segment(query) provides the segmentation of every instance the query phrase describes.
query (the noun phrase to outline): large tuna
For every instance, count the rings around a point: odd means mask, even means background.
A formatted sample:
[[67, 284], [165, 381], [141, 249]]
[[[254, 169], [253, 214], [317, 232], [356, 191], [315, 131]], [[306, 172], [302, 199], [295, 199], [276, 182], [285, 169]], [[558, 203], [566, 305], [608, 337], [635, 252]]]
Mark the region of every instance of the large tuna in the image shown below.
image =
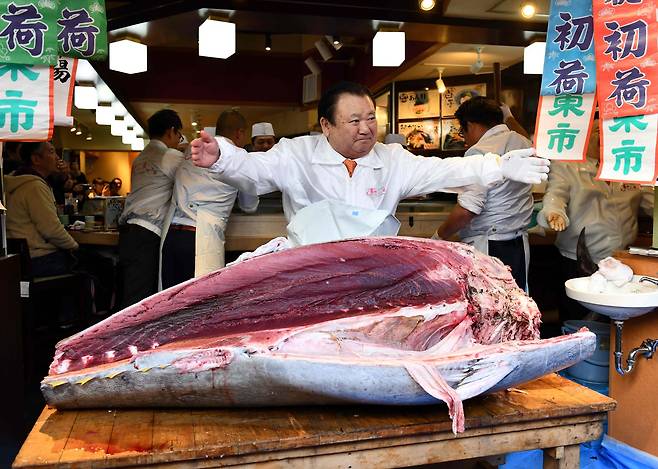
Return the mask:
[[59, 408], [169, 406], [252, 406], [347, 403], [351, 402], [400, 405], [447, 403], [456, 431], [464, 430], [462, 400], [485, 392], [503, 389], [570, 365], [593, 354], [596, 336], [586, 331], [549, 340], [537, 340], [540, 314], [533, 300], [516, 286], [507, 268], [496, 259], [481, 254], [463, 244], [399, 237], [357, 239], [302, 247], [249, 260], [161, 292], [59, 343], [49, 374], [40, 386], [48, 403]]

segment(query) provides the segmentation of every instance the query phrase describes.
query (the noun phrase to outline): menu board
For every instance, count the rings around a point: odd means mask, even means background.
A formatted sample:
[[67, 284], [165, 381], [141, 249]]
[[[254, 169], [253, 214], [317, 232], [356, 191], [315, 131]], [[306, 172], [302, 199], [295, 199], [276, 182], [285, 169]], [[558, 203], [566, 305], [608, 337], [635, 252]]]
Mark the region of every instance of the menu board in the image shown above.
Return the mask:
[[404, 91], [398, 93], [398, 119], [412, 119], [434, 117], [439, 117], [440, 111], [439, 95], [438, 91], [435, 87], [434, 89], [413, 91]]
[[450, 117], [454, 115], [460, 104], [475, 96], [486, 96], [486, 83], [481, 83], [479, 84], [473, 84], [458, 86], [453, 86], [447, 87], [445, 92], [442, 94], [441, 105], [441, 117]]
[[442, 141], [441, 150], [465, 150], [465, 142], [463, 137], [459, 135], [460, 125], [458, 119], [442, 119], [441, 122]]
[[432, 150], [439, 149], [441, 140], [440, 127], [440, 121], [437, 119], [428, 119], [428, 120], [400, 123], [398, 125], [398, 133], [405, 135], [407, 147], [410, 151], [423, 150]]

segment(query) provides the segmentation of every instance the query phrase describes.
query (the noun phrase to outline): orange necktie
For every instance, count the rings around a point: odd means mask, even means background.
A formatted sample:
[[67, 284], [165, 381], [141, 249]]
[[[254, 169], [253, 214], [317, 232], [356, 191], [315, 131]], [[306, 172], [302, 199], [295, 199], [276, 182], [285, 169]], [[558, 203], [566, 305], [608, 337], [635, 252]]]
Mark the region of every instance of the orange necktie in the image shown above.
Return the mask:
[[350, 178], [351, 178], [355, 169], [357, 165], [357, 162], [351, 159], [344, 159], [343, 163], [347, 169]]

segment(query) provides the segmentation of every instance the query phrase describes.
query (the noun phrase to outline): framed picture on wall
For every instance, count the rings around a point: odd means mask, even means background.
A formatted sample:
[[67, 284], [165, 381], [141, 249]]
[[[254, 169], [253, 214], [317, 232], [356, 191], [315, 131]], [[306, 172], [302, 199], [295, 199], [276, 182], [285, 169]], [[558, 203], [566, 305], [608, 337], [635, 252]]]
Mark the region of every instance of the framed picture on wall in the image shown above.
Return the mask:
[[439, 117], [440, 113], [439, 94], [436, 89], [424, 90], [397, 92], [398, 99], [398, 119], [413, 119], [435, 117]]
[[457, 119], [451, 118], [453, 119], [442, 119], [441, 123], [442, 144], [440, 149], [444, 150], [465, 150], [465, 145], [464, 138], [459, 135], [460, 125]]
[[458, 86], [453, 86], [447, 87], [441, 98], [442, 113], [441, 114], [443, 118], [453, 116], [461, 103], [475, 96], [486, 96], [486, 83], [482, 83], [478, 84], [473, 84]]
[[407, 146], [410, 151], [427, 150], [432, 150], [439, 149], [441, 141], [440, 124], [439, 118], [419, 121], [398, 123], [398, 133], [405, 135]]

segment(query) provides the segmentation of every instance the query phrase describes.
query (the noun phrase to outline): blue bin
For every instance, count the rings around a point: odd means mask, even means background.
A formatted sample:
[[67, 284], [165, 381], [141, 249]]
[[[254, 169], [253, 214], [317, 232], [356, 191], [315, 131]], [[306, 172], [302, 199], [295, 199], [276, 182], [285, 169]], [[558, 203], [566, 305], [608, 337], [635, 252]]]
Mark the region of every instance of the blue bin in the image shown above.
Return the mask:
[[576, 332], [582, 327], [586, 327], [597, 336], [596, 350], [591, 357], [573, 365], [565, 370], [567, 373], [575, 378], [589, 382], [600, 383], [608, 383], [609, 379], [609, 362], [610, 340], [610, 324], [593, 321], [587, 321], [569, 320], [564, 323], [562, 330], [563, 334], [567, 334]]

